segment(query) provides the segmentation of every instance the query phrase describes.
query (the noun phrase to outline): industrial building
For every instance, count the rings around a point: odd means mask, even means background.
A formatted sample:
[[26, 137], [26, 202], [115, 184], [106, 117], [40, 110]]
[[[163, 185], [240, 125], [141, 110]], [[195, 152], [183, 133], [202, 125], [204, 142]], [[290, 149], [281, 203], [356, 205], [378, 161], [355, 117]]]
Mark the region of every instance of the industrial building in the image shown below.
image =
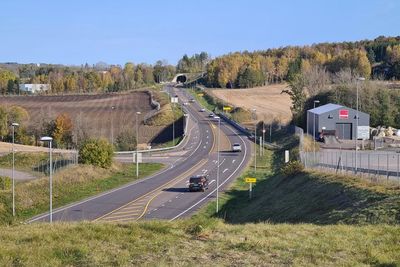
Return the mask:
[[20, 84], [19, 87], [20, 92], [24, 92], [30, 94], [41, 93], [39, 92], [49, 91], [51, 87], [50, 84]]
[[[321, 135], [335, 135], [337, 138], [351, 140], [355, 139], [356, 134], [357, 116], [357, 110], [335, 104], [328, 103], [330, 104], [323, 105], [307, 111], [307, 132], [308, 134], [317, 138]], [[369, 131], [370, 115], [360, 111], [358, 113], [359, 120], [358, 123], [358, 139], [362, 139], [366, 140], [370, 138]]]

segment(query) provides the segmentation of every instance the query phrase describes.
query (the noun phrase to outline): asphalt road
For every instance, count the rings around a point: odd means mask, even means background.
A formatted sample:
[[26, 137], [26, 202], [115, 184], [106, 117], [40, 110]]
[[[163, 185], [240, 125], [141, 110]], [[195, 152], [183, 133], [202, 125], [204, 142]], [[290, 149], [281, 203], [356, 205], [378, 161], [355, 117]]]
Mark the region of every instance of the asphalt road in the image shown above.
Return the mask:
[[[186, 109], [192, 122], [192, 126], [184, 148], [180, 147], [176, 152], [180, 151], [181, 155], [166, 168], [157, 174], [110, 191], [53, 211], [53, 221], [78, 221], [85, 220], [96, 221], [125, 222], [143, 219], [164, 219], [171, 220], [191, 215], [200, 207], [208, 201], [215, 199], [217, 182], [217, 155], [218, 145], [217, 140], [218, 132], [217, 121], [208, 117], [208, 112], [200, 112], [200, 106], [196, 103], [191, 103]], [[220, 172], [219, 187], [221, 192], [235, 178], [240, 174], [247, 164], [251, 156], [249, 141], [237, 131], [221, 120], [220, 145], [220, 159], [219, 168]], [[204, 192], [188, 192], [187, 185], [190, 176], [203, 173], [209, 174], [210, 184], [209, 189]], [[243, 152], [235, 153], [230, 151], [231, 143], [241, 143]], [[48, 213], [32, 218], [29, 222], [49, 221]], [[177, 89], [176, 93], [182, 102], [187, 102], [188, 96]], [[176, 90], [170, 88], [167, 90]]]

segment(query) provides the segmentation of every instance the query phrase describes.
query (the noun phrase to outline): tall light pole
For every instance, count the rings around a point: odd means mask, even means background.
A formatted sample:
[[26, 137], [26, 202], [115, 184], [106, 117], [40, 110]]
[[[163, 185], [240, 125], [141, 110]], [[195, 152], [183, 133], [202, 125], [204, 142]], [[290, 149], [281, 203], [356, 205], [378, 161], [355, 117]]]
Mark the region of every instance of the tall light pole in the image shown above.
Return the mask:
[[138, 111], [137, 113], [136, 111], [136, 144], [137, 142], [136, 151], [136, 177], [140, 176], [139, 175], [139, 167], [138, 152], [139, 148], [138, 147], [139, 136], [138, 135], [138, 115], [139, 115], [142, 113]]
[[[313, 118], [313, 152], [314, 164], [315, 162], [315, 140], [316, 136], [315, 129], [315, 123], [316, 115], [315, 117], [315, 112], [314, 110]], [[317, 103], [321, 103], [320, 102], [319, 100], [314, 100], [314, 109], [315, 109]]]
[[357, 174], [357, 155], [358, 137], [358, 133], [359, 115], [359, 81], [365, 81], [365, 78], [363, 77], [358, 77], [356, 83], [356, 95], [357, 93], [356, 102], [356, 122], [355, 147], [355, 174]]
[[15, 139], [15, 127], [17, 127], [20, 125], [17, 123], [13, 123], [11, 124], [12, 128], [12, 206], [13, 216], [17, 215], [15, 213], [15, 173], [14, 175], [15, 169], [15, 151], [14, 147]]
[[262, 142], [263, 140], [262, 147], [262, 154], [264, 157], [265, 152], [264, 154], [265, 148], [265, 131], [266, 133], [265, 124], [263, 120], [263, 129], [262, 131], [263, 135]]
[[217, 197], [216, 204], [216, 213], [218, 213], [219, 209], [219, 184], [220, 166], [220, 120], [221, 120], [219, 116], [218, 121], [218, 128], [217, 145], [217, 171], [216, 192]]
[[115, 106], [112, 106], [111, 109], [111, 144], [114, 145], [114, 141], [113, 130], [114, 132], [113, 127], [113, 113], [115, 112], [113, 112], [115, 108]]
[[257, 164], [257, 124], [256, 113], [256, 109], [253, 109], [255, 121], [255, 127], [254, 134], [255, 132], [254, 153], [254, 174], [256, 174]]
[[51, 137], [49, 137], [45, 136], [47, 137], [42, 137], [40, 140], [44, 142], [49, 142], [49, 166], [50, 170], [49, 175], [49, 197], [50, 201], [49, 208], [49, 220], [51, 224], [52, 222], [52, 142], [53, 138]]

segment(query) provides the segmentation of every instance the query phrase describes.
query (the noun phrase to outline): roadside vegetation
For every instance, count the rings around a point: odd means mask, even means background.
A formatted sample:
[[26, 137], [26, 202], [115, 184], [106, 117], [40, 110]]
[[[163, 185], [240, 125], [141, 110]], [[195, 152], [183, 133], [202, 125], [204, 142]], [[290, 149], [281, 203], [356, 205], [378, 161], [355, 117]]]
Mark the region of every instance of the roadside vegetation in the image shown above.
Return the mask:
[[23, 225], [11, 227], [0, 227], [0, 237], [2, 241], [0, 245], [0, 266], [142, 266], [251, 266], [287, 265], [294, 266], [397, 266], [400, 262], [400, 235], [398, 226], [383, 225], [379, 227], [373, 226], [363, 226], [355, 227], [344, 225], [319, 226], [308, 224], [256, 224], [232, 225], [223, 223], [222, 220], [212, 219], [200, 225], [198, 221], [188, 219], [175, 222], [153, 221], [126, 224], [72, 223], [53, 224], [50, 228], [48, 224]]
[[[135, 165], [129, 164], [120, 164], [114, 163], [111, 168], [107, 169], [90, 165], [77, 165], [68, 167], [54, 174], [53, 179], [53, 206], [56, 208], [100, 193], [109, 190], [136, 180], [135, 169]], [[0, 190], [0, 224], [11, 224], [25, 220], [33, 216], [48, 211], [48, 198], [49, 194], [48, 190], [48, 177], [46, 176], [32, 181], [16, 183], [16, 218], [12, 218], [12, 211], [11, 207], [12, 199], [11, 190], [9, 186], [4, 190]], [[139, 179], [148, 176], [160, 170], [164, 165], [156, 163], [141, 163], [140, 168]]]

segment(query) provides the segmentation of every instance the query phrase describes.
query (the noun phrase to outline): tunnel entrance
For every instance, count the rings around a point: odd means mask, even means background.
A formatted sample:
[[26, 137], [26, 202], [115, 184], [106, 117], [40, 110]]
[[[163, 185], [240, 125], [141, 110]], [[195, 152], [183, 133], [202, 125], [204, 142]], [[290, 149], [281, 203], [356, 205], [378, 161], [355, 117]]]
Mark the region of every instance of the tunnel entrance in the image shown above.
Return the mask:
[[178, 83], [184, 83], [188, 80], [187, 79], [185, 75], [179, 75], [176, 80], [177, 80]]

